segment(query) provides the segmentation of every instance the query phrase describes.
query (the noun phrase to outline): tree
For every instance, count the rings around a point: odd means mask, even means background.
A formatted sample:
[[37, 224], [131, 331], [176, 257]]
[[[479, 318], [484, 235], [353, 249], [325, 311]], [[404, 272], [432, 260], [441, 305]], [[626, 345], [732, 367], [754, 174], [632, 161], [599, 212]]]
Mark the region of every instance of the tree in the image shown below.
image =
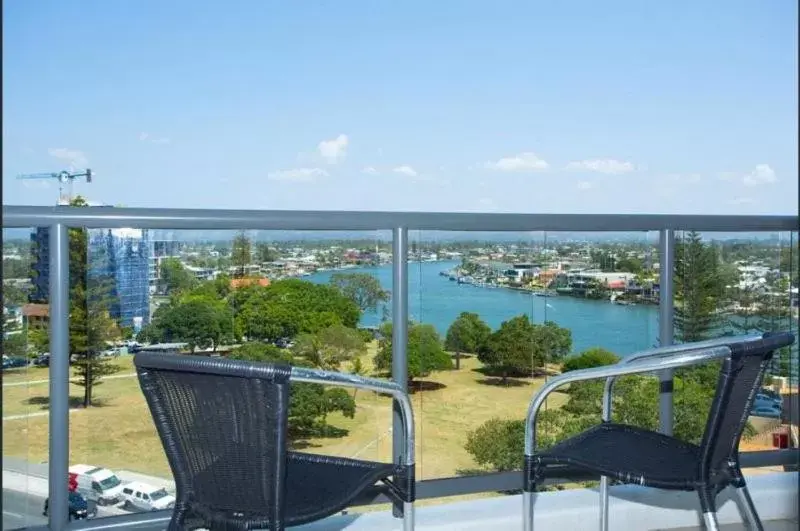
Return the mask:
[[169, 294], [187, 291], [193, 288], [197, 283], [197, 279], [186, 269], [178, 258], [172, 257], [168, 257], [161, 261], [160, 268], [160, 282], [165, 292]]
[[[2, 278], [5, 280], [14, 279], [23, 279], [28, 277], [30, 263], [25, 259], [3, 259], [3, 274]], [[7, 289], [8, 285], [5, 285], [3, 289]], [[6, 295], [4, 292], [4, 298]]]
[[638, 258], [630, 257], [632, 258], [623, 258], [619, 260], [616, 264], [616, 271], [635, 273], [633, 274], [639, 274], [643, 271], [643, 266], [642, 261]]
[[47, 326], [39, 328], [29, 329], [27, 333], [29, 343], [33, 351], [38, 354], [43, 354], [49, 352], [50, 343], [49, 342], [49, 331]]
[[231, 305], [238, 310], [235, 315], [237, 336], [245, 336], [251, 340], [256, 339], [268, 341], [275, 341], [282, 338], [292, 338], [301, 333], [315, 333], [332, 325], [339, 324], [355, 329], [360, 318], [360, 312], [356, 304], [342, 295], [340, 291], [332, 286], [317, 284], [297, 279], [289, 279], [275, 282], [266, 287], [254, 285], [234, 290], [231, 295]]
[[716, 313], [718, 306], [718, 298], [723, 294], [724, 284], [720, 275], [717, 254], [714, 248], [703, 243], [699, 234], [693, 231], [688, 234], [685, 239], [676, 245], [675, 258], [675, 311], [674, 322], [676, 339], [681, 342], [694, 342], [709, 339], [720, 323]]
[[[360, 357], [356, 357], [352, 362], [352, 365], [350, 369], [350, 373], [357, 376], [362, 376], [366, 375], [366, 369], [364, 366]], [[353, 400], [355, 400], [358, 388], [353, 388]]]
[[462, 352], [476, 354], [486, 347], [488, 339], [491, 334], [491, 329], [485, 322], [481, 320], [478, 314], [469, 312], [462, 312], [456, 320], [451, 325], [446, 333], [445, 348], [456, 353], [456, 370], [460, 369], [460, 356]]
[[[493, 471], [506, 471], [519, 470], [523, 465], [525, 420], [492, 418], [468, 434], [465, 448], [479, 466], [486, 467]], [[584, 419], [563, 414], [557, 410], [541, 410], [537, 416], [536, 445], [537, 450], [548, 449], [559, 441], [577, 434], [590, 426]]]
[[595, 347], [586, 350], [576, 356], [571, 357], [565, 360], [562, 367], [562, 372], [585, 369], [614, 364], [619, 361], [619, 357], [609, 351], [599, 347]]
[[[119, 371], [120, 367], [101, 355], [111, 340], [119, 338], [121, 334], [117, 324], [110, 316], [110, 310], [117, 302], [114, 279], [102, 274], [94, 276], [90, 279], [88, 248], [88, 232], [82, 228], [70, 228], [69, 233], [69, 280], [70, 312], [69, 316], [70, 354], [76, 357], [73, 367], [75, 379], [72, 383], [84, 388], [83, 406], [87, 408], [93, 406], [93, 391], [103, 378]], [[80, 195], [71, 201], [70, 206], [85, 207], [89, 205]]]
[[543, 356], [536, 360], [538, 347], [534, 344], [534, 327], [526, 315], [520, 315], [502, 323], [500, 328], [491, 334], [483, 351], [479, 353], [479, 360], [501, 374], [503, 384], [507, 384], [507, 379], [510, 373], [530, 373], [536, 364], [543, 364], [544, 360]]
[[508, 471], [521, 469], [523, 459], [525, 424], [524, 420], [502, 420], [498, 418], [494, 418], [487, 421], [476, 429], [468, 434], [465, 448], [478, 465], [488, 467], [494, 471]]
[[[431, 324], [410, 323], [408, 334], [407, 354], [408, 360], [408, 374], [409, 384], [415, 378], [424, 377], [435, 371], [452, 369], [452, 360], [442, 347], [441, 340], [435, 328]], [[379, 347], [375, 359], [375, 365], [378, 370], [390, 370], [392, 366], [392, 338], [393, 326], [390, 321], [380, 326], [380, 332], [382, 337], [379, 341]]]
[[271, 248], [268, 244], [264, 243], [258, 243], [256, 246], [256, 255], [259, 262], [263, 263], [270, 262], [274, 262], [280, 258], [279, 252], [275, 249]]
[[545, 321], [543, 325], [534, 325], [534, 342], [544, 351], [542, 356], [546, 363], [558, 363], [571, 352], [572, 344], [572, 338], [570, 329], [560, 327], [555, 323], [551, 321]]
[[111, 363], [110, 358], [101, 355], [111, 341], [122, 336], [117, 324], [110, 316], [109, 309], [112, 298], [112, 280], [105, 278], [98, 278], [89, 288], [85, 297], [81, 297], [82, 287], [76, 287], [72, 292], [86, 303], [74, 305], [70, 314], [71, 334], [70, 340], [76, 359], [73, 365], [75, 379], [71, 383], [84, 388], [83, 408], [87, 408], [93, 406], [93, 390], [102, 383], [102, 378], [114, 374], [121, 369], [118, 365]]
[[188, 295], [158, 310], [154, 316], [153, 326], [157, 331], [158, 339], [164, 341], [187, 342], [192, 352], [199, 348], [203, 349], [211, 346], [215, 352], [219, 345], [233, 337], [233, 314], [225, 301], [201, 295]]
[[21, 331], [16, 333], [5, 333], [2, 341], [3, 349], [3, 354], [14, 357], [27, 357], [27, 341], [24, 332]]
[[[28, 301], [28, 289], [19, 286], [12, 282], [4, 282], [2, 288], [2, 292], [3, 306], [6, 307], [20, 306], [24, 304]], [[11, 277], [4, 276], [4, 280]], [[12, 262], [22, 262], [17, 260], [16, 260]]]
[[298, 336], [293, 350], [296, 355], [307, 360], [314, 366], [324, 370], [338, 370], [342, 362], [349, 361], [362, 355], [366, 352], [366, 346], [362, 337], [358, 330], [346, 327], [340, 324], [335, 324], [313, 334], [305, 333]]
[[389, 292], [384, 290], [377, 278], [367, 273], [334, 273], [330, 279], [330, 284], [340, 290], [343, 295], [354, 302], [362, 312], [373, 311], [377, 311], [378, 305], [389, 300]]
[[247, 267], [251, 262], [251, 242], [244, 231], [242, 231], [233, 239], [231, 259], [233, 266], [237, 268], [237, 277], [245, 277]]
[[[328, 414], [338, 411], [348, 418], [353, 418], [355, 413], [355, 401], [344, 389], [340, 388], [327, 389], [320, 384], [297, 383], [290, 386], [289, 421], [289, 436], [294, 441], [304, 438], [315, 436], [324, 436], [334, 431], [327, 423]], [[257, 362], [280, 363], [298, 365], [305, 365], [304, 361], [294, 359], [290, 351], [273, 346], [258, 342], [250, 342], [242, 345], [232, 351], [230, 358]]]

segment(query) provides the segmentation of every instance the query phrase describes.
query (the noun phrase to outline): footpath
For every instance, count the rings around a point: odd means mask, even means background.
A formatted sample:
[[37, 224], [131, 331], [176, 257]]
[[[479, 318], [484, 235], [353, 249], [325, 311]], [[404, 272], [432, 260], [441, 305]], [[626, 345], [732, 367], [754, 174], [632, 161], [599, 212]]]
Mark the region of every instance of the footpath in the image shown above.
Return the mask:
[[[21, 459], [3, 456], [3, 467], [2, 488], [26, 494], [33, 497], [48, 498], [48, 463], [31, 463]], [[174, 494], [175, 486], [173, 481], [124, 470], [111, 471], [118, 476], [122, 483], [139, 482], [154, 486], [166, 488], [168, 492]], [[130, 514], [119, 507], [102, 507], [98, 509], [106, 515], [121, 514]]]

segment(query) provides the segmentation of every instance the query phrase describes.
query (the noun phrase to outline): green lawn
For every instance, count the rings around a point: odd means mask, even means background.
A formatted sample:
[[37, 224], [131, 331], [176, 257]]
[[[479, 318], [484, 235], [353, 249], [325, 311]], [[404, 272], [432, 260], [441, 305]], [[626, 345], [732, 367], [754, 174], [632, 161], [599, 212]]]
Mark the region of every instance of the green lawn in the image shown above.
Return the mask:
[[[5, 384], [20, 382], [27, 382], [45, 380], [49, 380], [49, 367], [26, 367], [24, 368], [14, 369], [2, 372], [2, 383]], [[110, 363], [120, 366], [120, 371], [118, 374], [132, 373], [134, 371], [133, 366], [133, 356], [125, 355], [113, 359]]]
[[[452, 476], [460, 469], [475, 468], [471, 458], [464, 449], [467, 433], [492, 417], [523, 418], [532, 395], [544, 379], [519, 380], [515, 386], [504, 387], [482, 383], [486, 377], [475, 370], [481, 366], [475, 358], [462, 360], [462, 370], [437, 373], [423, 379], [428, 390], [414, 393], [411, 397], [417, 424], [418, 479]], [[106, 381], [95, 389], [95, 395], [104, 405], [74, 412], [70, 417], [70, 463], [81, 462], [169, 477], [169, 469], [136, 378], [120, 378]], [[330, 415], [332, 425], [350, 430], [346, 437], [311, 440], [306, 451], [379, 460], [391, 460], [391, 400], [360, 390], [356, 396], [357, 408], [355, 418], [347, 419], [339, 415]], [[47, 416], [3, 421], [3, 455], [19, 457], [36, 462], [47, 461]], [[3, 416], [46, 410], [47, 385], [39, 384], [3, 388]], [[27, 371], [27, 379], [46, 379], [46, 369]], [[564, 395], [554, 394], [549, 407], [558, 407], [564, 402]], [[71, 392], [77, 402], [82, 394], [82, 388], [72, 385]], [[366, 368], [371, 369], [373, 349], [363, 359]], [[131, 372], [130, 356], [117, 359]], [[38, 376], [31, 378], [29, 372]]]

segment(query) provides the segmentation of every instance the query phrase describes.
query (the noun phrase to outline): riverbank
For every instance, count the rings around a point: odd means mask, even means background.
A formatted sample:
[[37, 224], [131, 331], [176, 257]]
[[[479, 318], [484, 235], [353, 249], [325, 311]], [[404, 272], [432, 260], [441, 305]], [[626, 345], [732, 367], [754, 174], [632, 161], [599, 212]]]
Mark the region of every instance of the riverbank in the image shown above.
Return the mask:
[[540, 297], [568, 296], [578, 298], [603, 301], [625, 306], [631, 306], [639, 304], [658, 306], [659, 302], [657, 297], [643, 294], [641, 289], [634, 290], [629, 288], [613, 290], [606, 289], [599, 293], [594, 292], [593, 288], [565, 286], [553, 287], [552, 283], [545, 287], [532, 283], [526, 285], [508, 282], [504, 276], [497, 277], [497, 272], [478, 274], [472, 274], [459, 266], [440, 272], [440, 276], [459, 283], [482, 288], [515, 290]]
[[[551, 297], [531, 296], [531, 291], [495, 288], [478, 289], [474, 286], [451, 281], [440, 274], [456, 267], [461, 261], [409, 262], [409, 314], [413, 320], [430, 324], [444, 337], [449, 327], [461, 312], [475, 312], [492, 328], [498, 328], [502, 322], [524, 313], [534, 322], [552, 321], [572, 331], [574, 353], [596, 346], [605, 348], [623, 356], [656, 345], [658, 340], [657, 308], [650, 305], [625, 306], [596, 300], [559, 296]], [[375, 277], [384, 289], [392, 292], [392, 277], [391, 264], [380, 266], [348, 269], [348, 272], [366, 273]], [[379, 326], [383, 317], [383, 307], [374, 312], [364, 312], [360, 325], [365, 326]], [[314, 273], [304, 279], [318, 283], [328, 283], [334, 271]], [[386, 309], [391, 316], [391, 303]]]

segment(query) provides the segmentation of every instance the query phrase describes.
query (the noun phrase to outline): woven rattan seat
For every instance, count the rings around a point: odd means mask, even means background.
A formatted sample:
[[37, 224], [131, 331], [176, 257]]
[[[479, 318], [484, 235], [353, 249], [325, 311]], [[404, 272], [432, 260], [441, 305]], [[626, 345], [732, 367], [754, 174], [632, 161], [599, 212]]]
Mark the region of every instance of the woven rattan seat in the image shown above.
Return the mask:
[[[328, 517], [344, 509], [362, 492], [378, 483], [386, 494], [405, 507], [406, 530], [413, 525], [414, 478], [412, 463], [392, 464], [288, 451], [289, 386], [295, 379], [294, 369], [286, 365], [254, 363], [197, 356], [141, 353], [134, 358], [140, 383], [168, 458], [176, 483], [176, 502], [170, 530], [200, 528], [223, 529], [265, 529], [278, 530]], [[319, 371], [319, 378], [340, 385], [357, 385], [367, 379]], [[308, 369], [302, 369], [303, 374], [318, 374]], [[392, 385], [382, 381], [375, 384], [385, 387]]]

